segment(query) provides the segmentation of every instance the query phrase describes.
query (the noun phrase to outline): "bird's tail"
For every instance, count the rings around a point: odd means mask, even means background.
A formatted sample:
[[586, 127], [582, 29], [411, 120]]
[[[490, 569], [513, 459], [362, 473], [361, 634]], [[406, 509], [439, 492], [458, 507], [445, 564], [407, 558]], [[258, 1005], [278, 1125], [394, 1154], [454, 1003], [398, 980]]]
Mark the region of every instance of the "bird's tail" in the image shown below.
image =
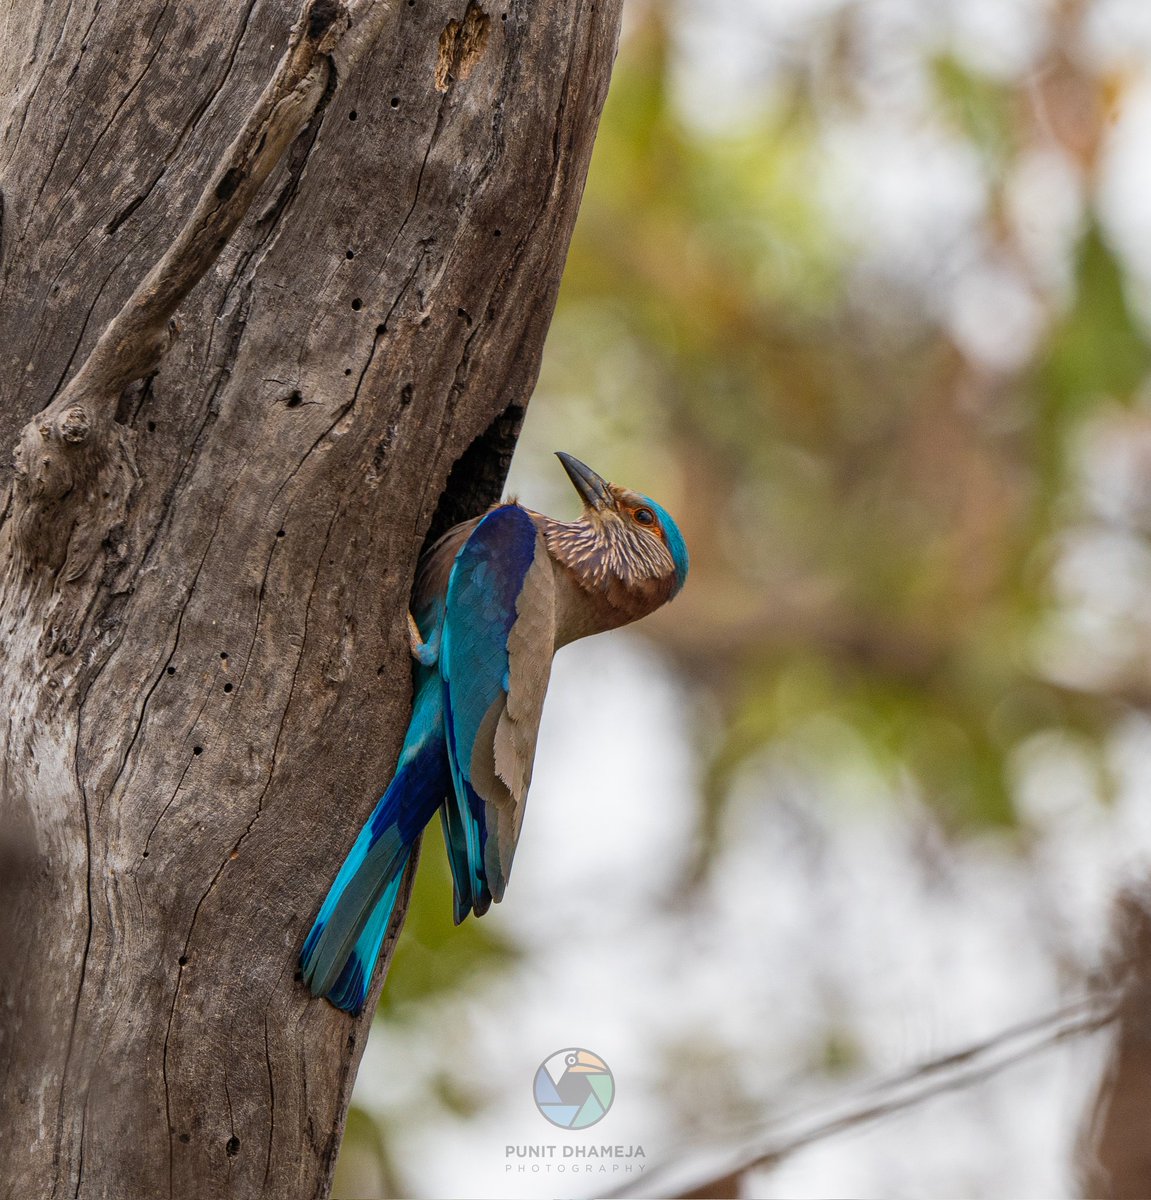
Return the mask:
[[420, 688], [411, 724], [395, 777], [357, 838], [337, 876], [303, 945], [300, 961], [304, 980], [314, 995], [324, 995], [339, 1008], [357, 1014], [362, 1008], [415, 842], [451, 787], [450, 773], [440, 725], [438, 689], [430, 683]]

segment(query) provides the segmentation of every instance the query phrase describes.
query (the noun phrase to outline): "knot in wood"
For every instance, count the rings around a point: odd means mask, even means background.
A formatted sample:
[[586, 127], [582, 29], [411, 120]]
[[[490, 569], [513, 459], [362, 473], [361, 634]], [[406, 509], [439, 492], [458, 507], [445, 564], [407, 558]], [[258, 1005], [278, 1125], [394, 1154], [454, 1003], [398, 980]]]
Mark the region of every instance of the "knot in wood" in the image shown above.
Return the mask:
[[75, 445], [81, 444], [87, 440], [90, 430], [90, 426], [87, 414], [81, 406], [74, 406], [65, 411], [59, 423], [59, 429], [60, 435], [65, 442]]

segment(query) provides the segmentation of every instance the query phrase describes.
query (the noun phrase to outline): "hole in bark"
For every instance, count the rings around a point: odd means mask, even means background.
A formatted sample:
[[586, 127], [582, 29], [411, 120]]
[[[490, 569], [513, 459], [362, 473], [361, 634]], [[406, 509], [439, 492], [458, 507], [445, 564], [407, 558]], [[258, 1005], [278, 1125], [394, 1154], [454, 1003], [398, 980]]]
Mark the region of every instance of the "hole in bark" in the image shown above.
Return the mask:
[[346, 250], [346, 259], [350, 260], [354, 259], [355, 255], [354, 251], [350, 248]]
[[307, 35], [314, 42], [318, 41], [330, 27], [343, 10], [336, 0], [314, 0], [307, 15]]
[[461, 307], [457, 309], [457, 316], [465, 321], [466, 324], [470, 327], [472, 320], [469, 313]]
[[355, 122], [358, 118], [358, 114], [356, 110], [349, 111], [348, 118], [349, 120]]
[[410, 381], [403, 386], [400, 398], [401, 405], [406, 406], [410, 404], [413, 398], [414, 392], [413, 384]]
[[228, 1139], [226, 1146], [226, 1152], [228, 1156], [233, 1157], [237, 1154], [240, 1148], [240, 1140], [234, 1135]]
[[303, 402], [302, 394], [298, 390], [294, 391], [286, 398], [285, 403], [287, 408], [295, 408], [300, 406]]
[[228, 169], [216, 187], [215, 192], [217, 199], [224, 201], [230, 198], [237, 190], [246, 175], [242, 169], [234, 166]]
[[148, 421], [146, 427], [148, 432], [155, 432], [156, 428], [156, 423], [153, 421]]
[[146, 850], [142, 852], [142, 857], [144, 858], [148, 858], [149, 856], [149, 851]]
[[286, 531], [283, 529], [277, 530], [276, 537], [278, 538], [282, 538], [286, 535]]
[[193, 746], [193, 755], [197, 756], [201, 755], [203, 751], [203, 746]]
[[188, 957], [185, 955], [181, 955], [178, 960], [178, 964], [181, 966], [185, 966], [188, 962]]
[[430, 544], [451, 526], [483, 512], [498, 496], [502, 490], [524, 413], [522, 405], [509, 405], [457, 460], [452, 468], [427, 534], [426, 545]]
[[170, 665], [166, 668], [166, 672], [170, 677], [176, 673], [176, 668]]
[[330, 27], [342, 11], [340, 5], [333, 0], [316, 0], [310, 7], [307, 30], [309, 38], [313, 40], [319, 40]]
[[233, 685], [230, 683], [226, 683], [223, 688], [225, 693], [231, 693], [233, 689]]
[[220, 652], [220, 656], [221, 660], [227, 661], [229, 657], [228, 652]]
[[493, 236], [498, 238], [498, 237], [502, 236], [502, 229], [496, 228], [493, 232]]
[[377, 325], [375, 331], [377, 336], [383, 335], [386, 331], [386, 325], [382, 323]]
[[343, 373], [345, 377], [349, 376], [353, 373], [351, 368], [346, 368]]
[[401, 102], [399, 96], [393, 96], [390, 101], [390, 106], [392, 109], [396, 109], [399, 107]]
[[179, 1138], [180, 1142], [186, 1144], [190, 1142], [190, 1134], [186, 1133], [180, 1133]]
[[362, 301], [359, 297], [352, 300], [351, 305], [353, 311], [360, 311], [362, 307]]

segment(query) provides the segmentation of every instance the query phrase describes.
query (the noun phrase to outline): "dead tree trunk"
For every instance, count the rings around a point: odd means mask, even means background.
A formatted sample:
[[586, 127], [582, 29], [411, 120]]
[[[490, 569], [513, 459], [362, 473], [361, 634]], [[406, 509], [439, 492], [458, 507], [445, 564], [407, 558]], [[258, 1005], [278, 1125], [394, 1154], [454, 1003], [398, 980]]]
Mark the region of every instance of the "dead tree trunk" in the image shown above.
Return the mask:
[[614, 53], [620, 0], [484, 6], [469, 0], [269, 0], [192, 7], [149, 0], [10, 0], [0, 31], [0, 444], [20, 443], [0, 523], [0, 902], [0, 1191], [7, 1197], [311, 1197], [325, 1194], [367, 1025], [309, 998], [296, 978], [296, 953], [325, 888], [392, 767], [411, 699], [404, 615], [417, 555], [428, 531], [480, 510], [496, 496], [537, 369]]

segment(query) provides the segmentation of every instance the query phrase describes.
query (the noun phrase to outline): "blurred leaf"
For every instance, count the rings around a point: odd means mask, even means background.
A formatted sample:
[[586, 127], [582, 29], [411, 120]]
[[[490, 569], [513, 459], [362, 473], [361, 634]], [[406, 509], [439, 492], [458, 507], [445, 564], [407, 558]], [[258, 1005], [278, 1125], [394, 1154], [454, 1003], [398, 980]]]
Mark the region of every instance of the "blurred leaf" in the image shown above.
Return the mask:
[[1009, 86], [977, 73], [954, 56], [944, 55], [936, 58], [931, 65], [933, 78], [943, 113], [952, 120], [967, 140], [980, 151], [986, 163], [996, 176], [1003, 172], [1015, 147], [1015, 127], [1012, 112], [1018, 101]]
[[1079, 243], [1075, 273], [1075, 296], [1071, 309], [1052, 334], [1046, 361], [1041, 364], [1041, 384], [1057, 409], [1080, 415], [1107, 397], [1128, 403], [1151, 369], [1151, 347], [1128, 303], [1123, 273], [1098, 224], [1093, 221]]

